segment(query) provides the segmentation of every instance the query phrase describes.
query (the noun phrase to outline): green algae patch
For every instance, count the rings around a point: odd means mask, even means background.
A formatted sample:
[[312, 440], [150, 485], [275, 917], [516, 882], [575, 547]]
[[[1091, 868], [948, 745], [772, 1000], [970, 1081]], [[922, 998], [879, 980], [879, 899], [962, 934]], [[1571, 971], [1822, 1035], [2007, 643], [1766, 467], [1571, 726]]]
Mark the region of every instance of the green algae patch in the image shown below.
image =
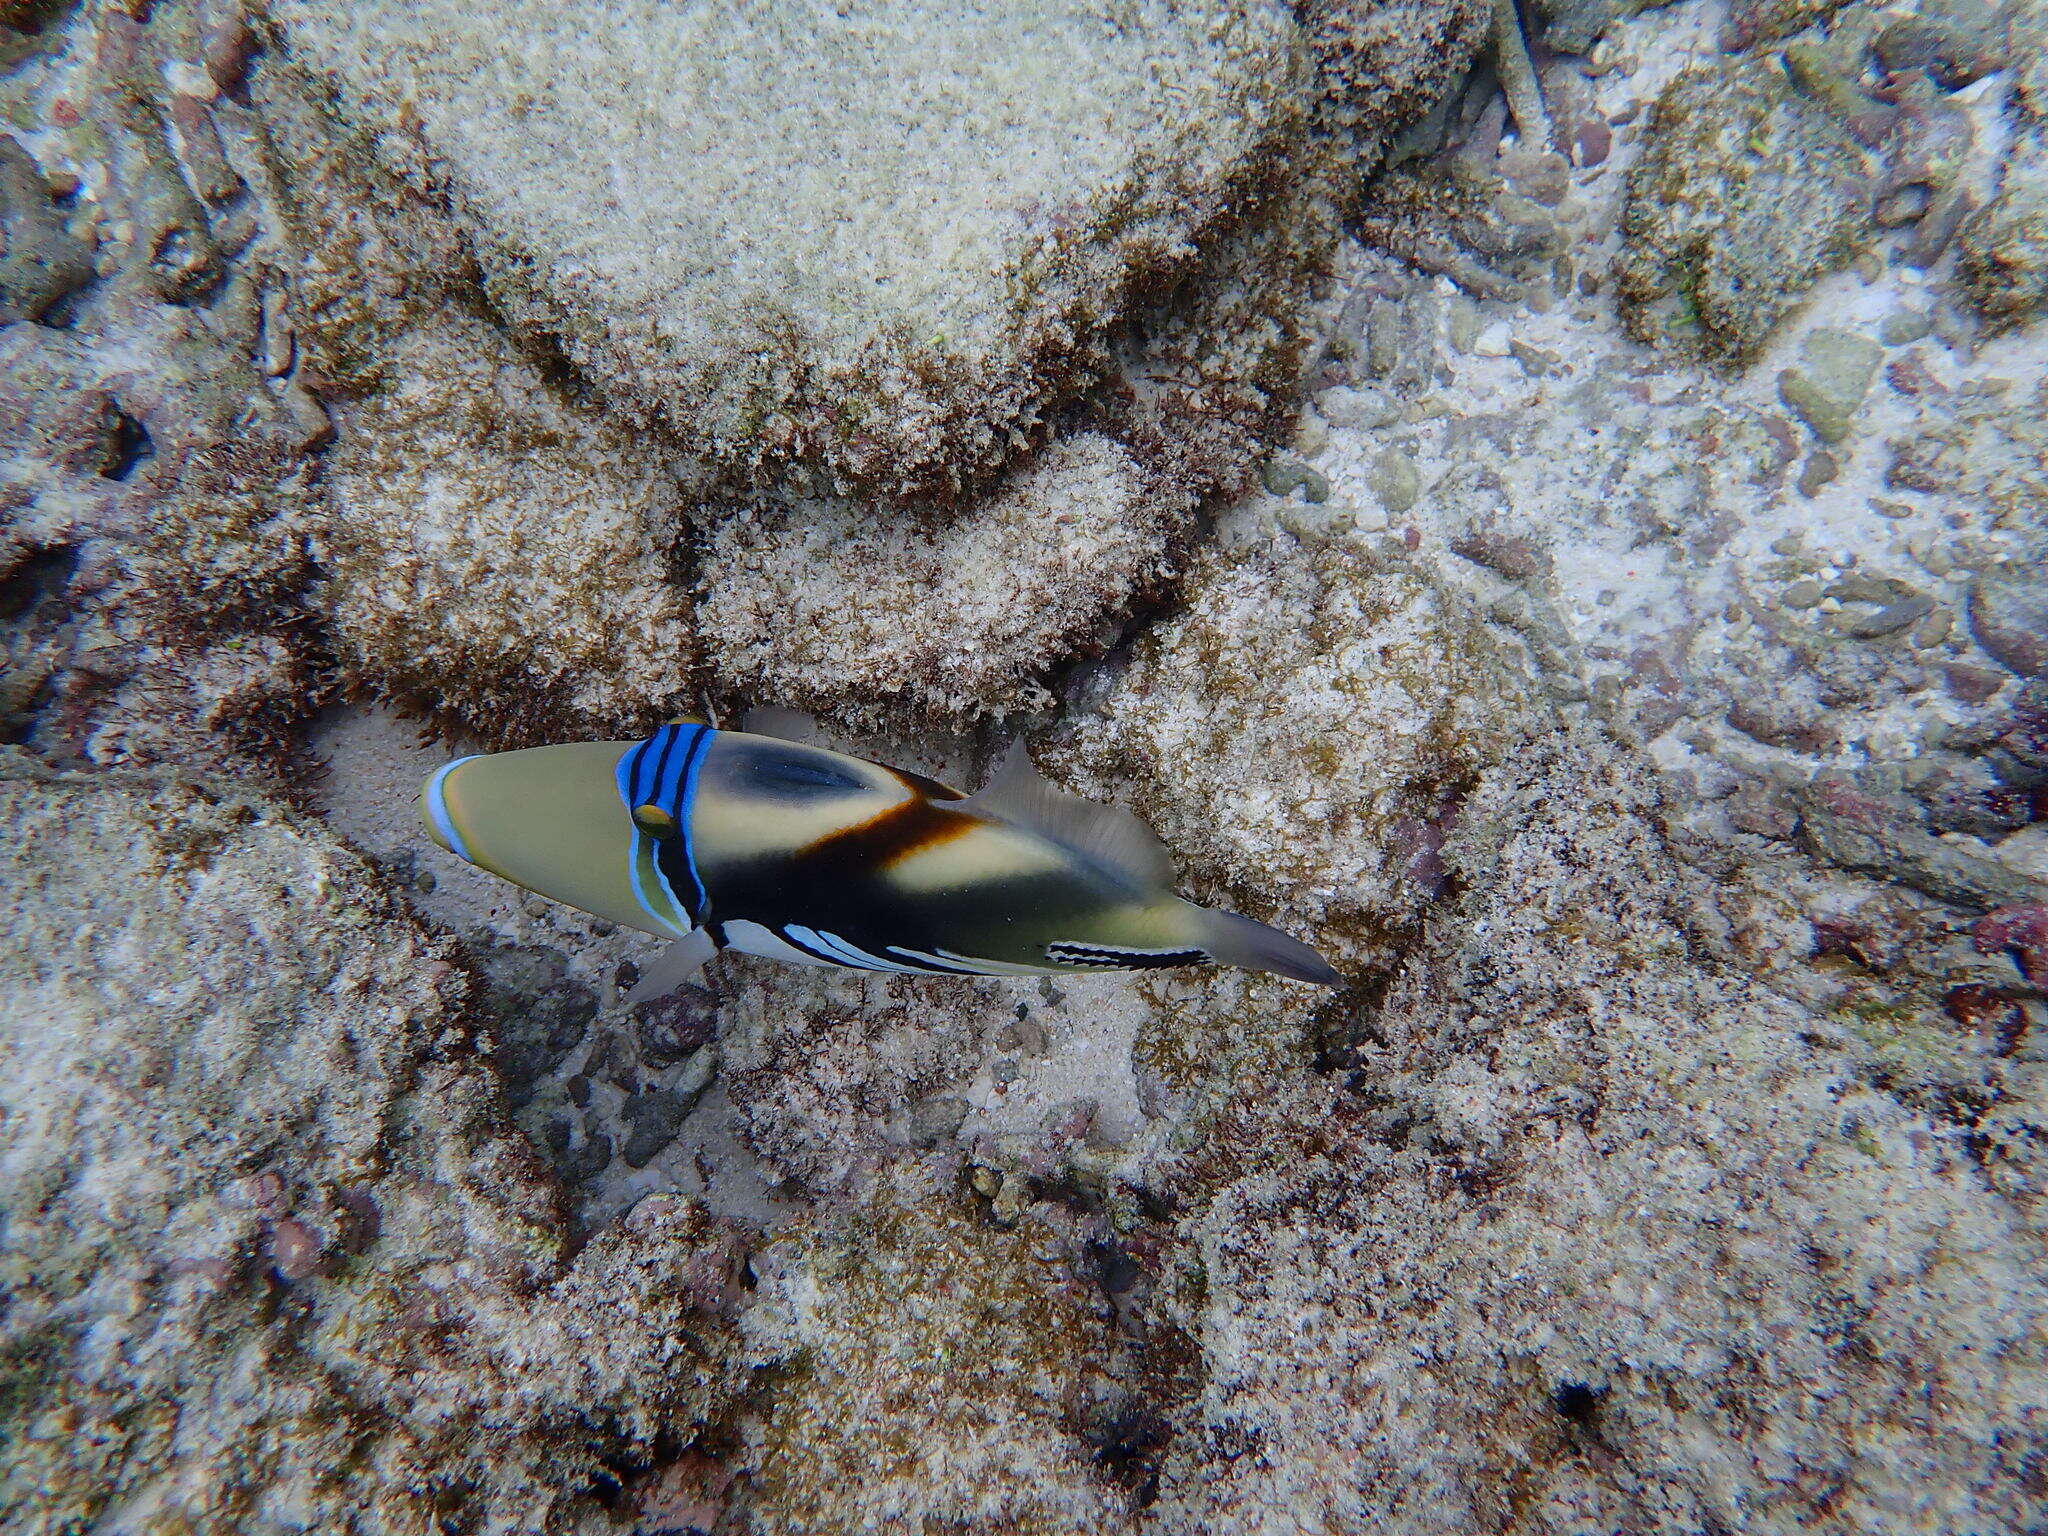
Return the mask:
[[1848, 265], [1874, 235], [1867, 216], [1867, 183], [1875, 162], [1837, 118], [1798, 90], [1775, 61], [1755, 60], [1688, 71], [1670, 85], [1656, 104], [1643, 154], [1630, 175], [1617, 274], [1625, 327], [1636, 340], [1673, 345], [1718, 360], [1741, 364], [1754, 357], [1771, 331], [1820, 276]]

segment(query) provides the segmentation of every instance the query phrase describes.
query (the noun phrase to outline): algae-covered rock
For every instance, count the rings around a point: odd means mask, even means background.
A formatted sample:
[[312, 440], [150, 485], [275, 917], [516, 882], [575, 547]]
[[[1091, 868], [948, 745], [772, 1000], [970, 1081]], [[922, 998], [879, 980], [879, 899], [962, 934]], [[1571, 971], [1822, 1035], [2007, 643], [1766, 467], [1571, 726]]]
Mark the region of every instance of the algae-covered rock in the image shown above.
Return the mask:
[[317, 593], [350, 685], [456, 720], [491, 741], [508, 744], [629, 732], [672, 712], [692, 691], [696, 654], [688, 597], [670, 563], [684, 499], [668, 453], [517, 347], [464, 284], [470, 268], [431, 208], [372, 163], [366, 145], [340, 128], [288, 71], [265, 68], [256, 82], [285, 230], [286, 272], [300, 339], [302, 372], [336, 403], [339, 426], [324, 478], [327, 518], [319, 549], [328, 579]]
[[1344, 541], [1312, 546], [1284, 540], [1242, 554], [1209, 554], [1186, 583], [1187, 611], [1138, 639], [1129, 658], [1054, 740], [1043, 761], [1081, 794], [1127, 802], [1159, 830], [1195, 887], [1234, 895], [1248, 910], [1355, 961], [1380, 961], [1442, 886], [1442, 832], [1477, 773], [1516, 750], [1548, 717], [1523, 666], [1467, 604], [1417, 565]]
[[493, 740], [522, 745], [577, 735], [629, 734], [670, 714], [690, 696], [695, 654], [687, 595], [670, 576], [667, 548], [677, 531], [681, 499], [659, 448], [544, 378], [494, 326], [454, 311], [433, 327], [409, 331], [393, 346], [386, 383], [347, 412], [324, 481], [333, 519], [320, 548], [327, 579], [319, 595], [351, 679], [370, 690], [456, 716]]
[[[1510, 1530], [1531, 1533], [1822, 1528], [1949, 1532], [2023, 1528], [2039, 1515], [2039, 1484], [2025, 1455], [2048, 1413], [2048, 1295], [2038, 1270], [2038, 1219], [1988, 1181], [1969, 1118], [1910, 1109], [1868, 1081], [1858, 1043], [1712, 954], [1686, 917], [1699, 907], [1660, 843], [1657, 802], [1644, 771], [1586, 743], [1488, 774], [1446, 855], [1468, 886], [1394, 984], [1348, 1089], [1327, 1078], [1251, 1097], [1190, 1156], [1179, 1232], [1186, 1247], [1155, 1295], [1148, 1336], [1164, 1358], [1199, 1352], [1165, 1400], [1174, 1423], [1149, 1524], [1158, 1532]], [[2041, 1116], [2002, 1096], [1993, 1118]]]
[[1426, 112], [1458, 81], [1487, 36], [1493, 12], [1482, 0], [1393, 0], [1308, 0], [1294, 8], [1316, 63], [1317, 83], [1330, 118], [1372, 143]]
[[1670, 84], [1656, 103], [1642, 155], [1630, 174], [1623, 224], [1624, 248], [1616, 262], [1624, 323], [1636, 340], [1673, 342], [1734, 363], [1748, 361], [1817, 277], [1847, 265], [1870, 240], [1867, 182], [1875, 163], [1842, 123], [1820, 104], [1797, 91], [1776, 61], [1751, 60], [1686, 71]]
[[1837, 444], [1848, 436], [1855, 413], [1861, 408], [1884, 352], [1877, 342], [1857, 333], [1831, 328], [1813, 330], [1802, 339], [1800, 367], [1783, 371], [1779, 379], [1780, 396], [1824, 443]]
[[341, 8], [300, 0], [273, 0], [268, 9], [296, 63], [328, 79], [344, 112], [372, 133], [387, 166], [444, 192], [474, 242], [492, 300], [519, 328], [548, 336], [630, 413], [671, 426], [691, 451], [748, 478], [794, 474], [798, 483], [895, 497], [952, 496], [1006, 462], [1046, 409], [1104, 367], [1103, 330], [1123, 312], [1130, 285], [1169, 276], [1243, 209], [1245, 191], [1306, 130], [1307, 56], [1283, 6], [1225, 0], [1112, 14], [1071, 2], [980, 12], [894, 0], [855, 8], [730, 2], [682, 9], [641, 0], [586, 0], [565, 10], [387, 0]]
[[41, 319], [53, 305], [87, 281], [93, 273], [93, 248], [68, 231], [33, 160], [10, 138], [0, 135], [0, 323]]
[[180, 778], [103, 773], [54, 777], [14, 757], [0, 763], [0, 815], [13, 832], [0, 851], [0, 1028], [10, 1069], [0, 1090], [0, 1361], [0, 1523], [18, 1532], [314, 1529], [366, 1533], [442, 1526], [592, 1532], [622, 1529], [596, 1490], [608, 1466], [655, 1458], [721, 1402], [729, 1369], [719, 1363], [731, 1237], [682, 1199], [650, 1200], [571, 1259], [555, 1190], [530, 1146], [510, 1129], [465, 1017], [463, 976], [334, 838], [275, 804]]
[[1123, 362], [1121, 378], [1071, 415], [1067, 429], [974, 504], [948, 512], [931, 506], [882, 526], [855, 502], [756, 502], [707, 508], [710, 527], [700, 542], [700, 622], [712, 677], [723, 692], [808, 706], [853, 724], [915, 731], [1027, 710], [1047, 701], [1049, 680], [1060, 665], [1102, 652], [1172, 588], [1205, 502], [1243, 490], [1287, 421], [1318, 330], [1315, 294], [1337, 232], [1336, 165], [1321, 151], [1295, 168], [1302, 179], [1277, 197], [1274, 215], [1220, 240], [1181, 294], [1144, 311], [1145, 346]]
[[980, 1065], [982, 1043], [1032, 991], [1030, 983], [977, 979], [958, 981], [759, 965], [745, 972], [748, 984], [736, 989], [721, 1014], [722, 1078], [749, 1146], [783, 1176], [823, 1193], [844, 1190], [907, 1141], [904, 1126], [915, 1105], [940, 1092], [956, 1092]]
[[755, 1259], [761, 1285], [742, 1323], [751, 1359], [781, 1368], [752, 1457], [752, 1529], [765, 1535], [888, 1529], [924, 1536], [1050, 1536], [1127, 1528], [1120, 1497], [1097, 1469], [1080, 1434], [1111, 1385], [1104, 1374], [1109, 1319], [1105, 1298], [1077, 1276], [1058, 1236], [1032, 1215], [1008, 1230], [991, 1223], [956, 1186], [924, 1169], [901, 1167], [885, 1173], [843, 1215], [818, 1214], [782, 1233]]
[[2048, 127], [2023, 124], [2000, 168], [1999, 194], [1964, 226], [1960, 236], [1959, 273], [1974, 306], [2000, 329], [2028, 323], [2048, 300]]
[[1050, 664], [1105, 647], [1137, 603], [1155, 591], [1175, 567], [1190, 508], [1158, 496], [1126, 448], [1088, 433], [1057, 443], [975, 509], [927, 527], [906, 519], [882, 523], [846, 503], [738, 509], [714, 523], [704, 543], [701, 596], [707, 659], [724, 682], [751, 696], [870, 722], [893, 707], [956, 720], [1035, 708], [1051, 700], [1043, 681]]

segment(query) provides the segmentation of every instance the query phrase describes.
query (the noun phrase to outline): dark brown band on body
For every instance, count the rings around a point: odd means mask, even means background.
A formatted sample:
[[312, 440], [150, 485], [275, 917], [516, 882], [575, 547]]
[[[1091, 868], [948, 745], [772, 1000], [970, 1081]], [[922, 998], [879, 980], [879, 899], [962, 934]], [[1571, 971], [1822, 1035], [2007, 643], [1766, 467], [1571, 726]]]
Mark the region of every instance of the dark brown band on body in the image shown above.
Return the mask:
[[949, 810], [916, 793], [911, 800], [894, 805], [865, 821], [830, 834], [798, 850], [791, 858], [792, 867], [807, 878], [823, 879], [881, 872], [924, 851], [971, 833], [981, 824], [976, 817]]

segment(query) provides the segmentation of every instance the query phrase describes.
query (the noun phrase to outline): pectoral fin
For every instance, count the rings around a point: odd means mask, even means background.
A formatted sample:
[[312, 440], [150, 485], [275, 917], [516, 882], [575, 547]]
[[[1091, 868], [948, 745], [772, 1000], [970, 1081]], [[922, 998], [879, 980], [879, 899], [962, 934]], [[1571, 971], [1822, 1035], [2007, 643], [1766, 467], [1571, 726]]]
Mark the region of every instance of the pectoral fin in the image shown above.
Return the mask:
[[1120, 806], [1090, 801], [1061, 791], [1037, 772], [1021, 739], [1012, 744], [990, 782], [979, 791], [956, 803], [953, 808], [985, 815], [1038, 834], [1119, 873], [1141, 888], [1150, 889], [1170, 885], [1175, 875], [1170, 854], [1158, 837], [1135, 814]]
[[639, 981], [628, 993], [625, 1000], [630, 1005], [664, 997], [694, 980], [704, 966], [717, 952], [717, 945], [708, 932], [699, 927], [664, 950], [650, 963]]

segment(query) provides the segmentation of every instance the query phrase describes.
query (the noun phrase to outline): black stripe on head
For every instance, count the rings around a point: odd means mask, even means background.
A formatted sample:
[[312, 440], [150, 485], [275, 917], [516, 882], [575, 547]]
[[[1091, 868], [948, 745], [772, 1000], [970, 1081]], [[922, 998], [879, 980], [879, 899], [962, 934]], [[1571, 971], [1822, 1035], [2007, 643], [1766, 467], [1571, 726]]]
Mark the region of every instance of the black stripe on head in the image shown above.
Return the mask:
[[643, 747], [643, 752], [653, 748], [653, 761], [650, 766], [644, 759], [639, 766], [643, 771], [643, 776], [635, 780], [635, 805], [653, 802], [663, 780], [668, 761], [680, 733], [676, 726], [663, 726]]
[[[686, 755], [677, 775], [677, 791], [669, 810], [675, 824], [674, 832], [656, 841], [654, 852], [655, 862], [672, 895], [689, 914], [693, 924], [701, 926], [709, 919], [709, 894], [697, 871], [691, 824], [693, 773], [710, 747], [715, 732], [700, 725], [694, 729]], [[655, 783], [659, 787], [669, 754], [665, 747], [662, 763], [657, 764]], [[679, 736], [683, 727], [669, 727]]]

